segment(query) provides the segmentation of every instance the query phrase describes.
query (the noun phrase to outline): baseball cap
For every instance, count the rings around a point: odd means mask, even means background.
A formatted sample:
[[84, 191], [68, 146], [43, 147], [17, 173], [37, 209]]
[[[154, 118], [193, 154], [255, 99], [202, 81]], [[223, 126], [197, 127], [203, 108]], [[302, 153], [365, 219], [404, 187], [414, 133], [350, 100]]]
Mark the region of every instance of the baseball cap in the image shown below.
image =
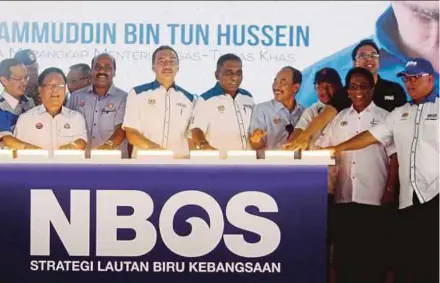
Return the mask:
[[315, 73], [314, 84], [325, 82], [333, 84], [341, 84], [342, 86], [342, 82], [340, 77], [338, 73], [335, 69], [331, 68], [324, 68]]
[[25, 50], [21, 50], [15, 54], [14, 59], [18, 60], [19, 61], [26, 66], [31, 65], [37, 61], [35, 53], [32, 50], [28, 49], [23, 49]]
[[397, 74], [398, 78], [407, 75], [407, 76], [411, 76], [428, 73], [429, 74], [434, 74], [434, 69], [430, 61], [427, 60], [423, 58], [413, 58], [415, 59], [411, 59], [405, 64], [405, 69]]

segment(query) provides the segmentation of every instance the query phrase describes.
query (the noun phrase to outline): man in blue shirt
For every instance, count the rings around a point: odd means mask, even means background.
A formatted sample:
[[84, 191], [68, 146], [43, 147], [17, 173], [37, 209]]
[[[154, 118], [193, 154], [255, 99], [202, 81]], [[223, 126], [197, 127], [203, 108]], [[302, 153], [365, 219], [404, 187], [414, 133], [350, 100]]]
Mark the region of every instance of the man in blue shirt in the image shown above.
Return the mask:
[[303, 105], [297, 103], [295, 97], [297, 92], [301, 85], [302, 79], [302, 75], [300, 71], [294, 68], [288, 66], [281, 69], [275, 78], [272, 86], [274, 95], [274, 99], [259, 104], [255, 106], [251, 117], [250, 130], [249, 129], [251, 147], [256, 150], [261, 150], [258, 157], [262, 158], [263, 154], [262, 150], [280, 150], [282, 145], [286, 142], [305, 109]]
[[[392, 1], [392, 5], [378, 18], [376, 25], [375, 34], [369, 38], [374, 40], [379, 46], [381, 55], [380, 59], [379, 74], [383, 79], [399, 83], [404, 86], [402, 82], [396, 78], [395, 74], [403, 70], [407, 61], [411, 58], [416, 57], [423, 57], [429, 60], [433, 64], [435, 71], [435, 88], [438, 92], [438, 82], [439, 78], [438, 74], [439, 54], [438, 36], [439, 8], [438, 1]], [[339, 73], [341, 77], [345, 77], [347, 73], [353, 66], [351, 55], [353, 49], [357, 43], [356, 43], [342, 50], [323, 59], [305, 69], [302, 73], [304, 78], [301, 90], [297, 94], [298, 101], [307, 107], [317, 101], [313, 83], [314, 75], [320, 69], [324, 67], [328, 67], [336, 69]]]

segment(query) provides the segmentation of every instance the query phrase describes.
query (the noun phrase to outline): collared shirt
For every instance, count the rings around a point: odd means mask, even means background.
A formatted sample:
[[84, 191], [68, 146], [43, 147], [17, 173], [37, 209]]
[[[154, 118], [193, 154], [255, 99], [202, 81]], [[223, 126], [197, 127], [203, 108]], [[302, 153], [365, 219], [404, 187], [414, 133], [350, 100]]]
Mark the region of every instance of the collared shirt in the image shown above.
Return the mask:
[[19, 115], [35, 107], [33, 100], [25, 96], [22, 96], [20, 100], [17, 100], [4, 90], [3, 90], [1, 94], [0, 95], [0, 109], [6, 111], [8, 111], [18, 116]]
[[126, 109], [124, 118], [123, 127], [133, 128], [137, 130], [148, 139], [164, 148], [173, 151], [176, 157], [189, 157], [189, 150], [187, 138], [187, 133], [196, 97], [176, 84], [167, 91], [157, 80], [153, 82], [138, 86], [134, 88], [128, 93]]
[[[306, 109], [305, 109], [297, 123], [296, 122], [295, 129], [297, 129], [306, 130], [311, 121], [324, 109], [325, 105], [325, 104], [320, 101], [318, 101], [310, 107]], [[320, 137], [321, 132], [325, 131], [325, 127], [323, 130], [319, 132], [312, 136], [309, 143], [309, 149], [316, 149], [315, 144], [316, 140]]]
[[420, 202], [424, 203], [435, 197], [439, 192], [439, 153], [438, 92], [434, 92], [429, 95], [424, 103], [416, 104], [410, 102], [394, 110], [383, 123], [371, 129], [370, 132], [377, 140], [384, 144], [388, 144], [393, 141], [396, 145], [399, 164], [400, 196], [399, 207], [402, 209], [412, 205], [413, 192], [415, 192]]
[[[397, 107], [404, 105], [407, 101], [405, 92], [401, 86], [397, 83], [382, 79], [379, 75], [378, 79], [374, 88], [373, 99], [374, 103], [378, 106], [390, 112], [394, 110]], [[344, 88], [343, 90], [336, 92], [329, 103], [340, 112], [342, 110], [351, 106], [352, 102], [348, 96], [348, 92]]]
[[260, 129], [266, 132], [264, 139], [267, 150], [276, 150], [281, 149], [281, 146], [286, 143], [289, 134], [285, 127], [290, 124], [295, 127], [302, 114], [305, 109], [303, 105], [297, 103], [294, 110], [291, 112], [281, 103], [273, 99], [269, 101], [261, 103], [255, 106], [252, 113], [250, 127], [250, 136], [256, 129]]
[[[395, 74], [405, 69], [405, 64], [411, 59], [403, 53], [396, 38], [395, 34], [398, 29], [397, 22], [391, 5], [378, 19], [376, 23], [375, 35], [368, 37], [376, 42], [380, 49], [380, 55], [379, 74], [382, 78], [399, 84], [404, 88], [404, 83]], [[317, 96], [315, 91], [313, 82], [315, 73], [324, 67], [330, 67], [336, 69], [342, 78], [345, 78], [346, 74], [353, 66], [351, 54], [354, 48], [359, 43], [357, 42], [352, 45], [345, 48], [321, 60], [307, 68], [302, 72], [303, 76], [303, 80], [302, 85], [296, 97], [299, 102], [306, 106], [309, 106], [317, 101]], [[434, 75], [435, 79], [435, 92], [438, 92], [439, 76], [437, 71]], [[384, 93], [384, 96], [390, 94]]]
[[196, 104], [190, 130], [197, 128], [204, 132], [206, 138], [212, 147], [217, 148], [222, 156], [225, 156], [228, 150], [245, 150], [249, 148], [249, 142], [248, 137], [250, 121], [253, 107], [255, 103], [251, 94], [247, 90], [239, 89], [237, 94], [234, 99], [228, 94], [226, 94], [218, 82], [213, 88], [201, 95]]
[[51, 151], [58, 149], [61, 146], [73, 142], [78, 139], [82, 139], [87, 142], [87, 132], [83, 116], [78, 112], [62, 107], [61, 112], [53, 118], [48, 112], [42, 104], [19, 116], [14, 132], [15, 137], [23, 141], [40, 147], [43, 149]]
[[[87, 153], [92, 149], [102, 145], [109, 140], [118, 125], [122, 125], [125, 112], [127, 93], [113, 85], [110, 88], [106, 95], [100, 97], [93, 92], [93, 85], [76, 91], [71, 95], [67, 105], [68, 108], [80, 112], [85, 118], [87, 128], [88, 140]], [[128, 144], [125, 138], [118, 148], [121, 152], [123, 158], [128, 158]]]
[[[397, 151], [392, 143], [385, 147], [379, 144], [373, 144], [363, 149], [343, 152], [336, 157], [336, 170], [337, 174], [335, 186], [335, 201], [338, 203], [348, 203], [352, 202], [377, 206], [381, 205], [381, 199], [387, 184], [389, 157]], [[343, 142], [355, 136], [360, 133], [373, 127], [385, 120], [389, 112], [377, 106], [372, 102], [369, 106], [360, 113], [358, 113], [351, 107], [340, 112], [332, 121], [328, 127], [318, 139], [316, 145], [322, 147], [334, 146]]]

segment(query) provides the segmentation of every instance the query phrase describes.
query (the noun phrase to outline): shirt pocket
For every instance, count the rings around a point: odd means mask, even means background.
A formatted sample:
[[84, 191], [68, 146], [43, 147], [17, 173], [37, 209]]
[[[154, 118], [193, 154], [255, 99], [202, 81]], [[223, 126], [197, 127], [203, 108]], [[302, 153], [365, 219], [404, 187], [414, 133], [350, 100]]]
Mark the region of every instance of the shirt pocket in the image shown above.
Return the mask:
[[75, 139], [75, 135], [73, 130], [71, 129], [59, 129], [57, 133], [57, 141], [58, 147], [69, 143], [74, 141]]

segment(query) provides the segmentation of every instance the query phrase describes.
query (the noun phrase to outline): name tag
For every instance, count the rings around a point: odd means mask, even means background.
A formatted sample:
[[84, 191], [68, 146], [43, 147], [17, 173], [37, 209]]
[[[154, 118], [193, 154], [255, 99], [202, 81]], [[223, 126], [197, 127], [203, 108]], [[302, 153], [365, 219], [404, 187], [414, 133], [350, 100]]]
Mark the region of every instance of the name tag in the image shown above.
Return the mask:
[[425, 120], [437, 120], [438, 115], [434, 113], [435, 114], [428, 114]]
[[384, 99], [387, 100], [394, 100], [394, 96], [392, 95], [387, 95], [389, 96], [384, 96]]
[[369, 123], [373, 126], [376, 125], [380, 123], [380, 121], [376, 120], [373, 118], [373, 120]]

